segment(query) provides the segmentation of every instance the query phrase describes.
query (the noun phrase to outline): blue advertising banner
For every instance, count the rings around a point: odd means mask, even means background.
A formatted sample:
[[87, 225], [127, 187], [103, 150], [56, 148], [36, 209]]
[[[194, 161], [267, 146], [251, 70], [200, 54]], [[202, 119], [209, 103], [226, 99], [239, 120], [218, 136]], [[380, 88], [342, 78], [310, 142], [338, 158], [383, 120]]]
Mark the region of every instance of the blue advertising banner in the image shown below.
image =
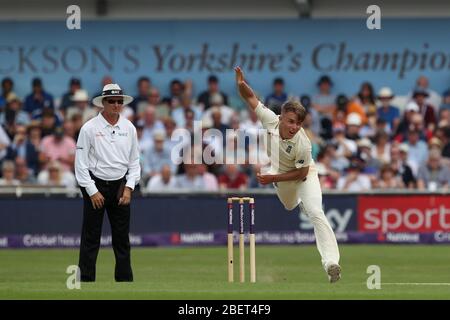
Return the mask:
[[[225, 245], [227, 237], [227, 207], [225, 195], [175, 195], [159, 196], [154, 195], [149, 197], [138, 197], [133, 199], [130, 232], [130, 241], [133, 246], [154, 246]], [[35, 197], [19, 199], [13, 198], [0, 198], [0, 248], [34, 248], [79, 247], [82, 218], [82, 200], [78, 198], [50, 198]], [[450, 243], [450, 233], [439, 229], [432, 232], [363, 232], [358, 229], [358, 195], [349, 195], [325, 194], [323, 198], [324, 210], [339, 243]], [[297, 208], [291, 211], [286, 211], [275, 195], [255, 195], [255, 204], [256, 242], [260, 244], [315, 244], [314, 230], [307, 217]], [[101, 244], [106, 247], [111, 245], [110, 227], [105, 215]], [[234, 241], [238, 242], [238, 204], [234, 209]], [[248, 211], [245, 207], [244, 228], [248, 233]]]
[[371, 81], [376, 88], [387, 85], [395, 89], [397, 94], [408, 94], [419, 74], [430, 76], [431, 87], [441, 93], [450, 85], [450, 45], [447, 32], [450, 28], [450, 19], [383, 19], [382, 30], [367, 30], [365, 19], [311, 19], [313, 20], [225, 21], [82, 21], [81, 30], [68, 30], [64, 20], [48, 22], [0, 22], [0, 78], [10, 76], [16, 80], [16, 91], [21, 97], [30, 92], [30, 80], [37, 75], [43, 77], [46, 89], [57, 96], [66, 91], [70, 77], [77, 76], [83, 80], [84, 86], [92, 96], [100, 90], [100, 80], [105, 75], [111, 75], [129, 94], [135, 94], [137, 77], [147, 74], [164, 95], [168, 92], [168, 84], [173, 78], [192, 79], [196, 95], [206, 87], [206, 78], [210, 73], [220, 76], [222, 89], [235, 96], [233, 67], [240, 64], [247, 73], [248, 79], [258, 92], [270, 93], [272, 79], [277, 76], [285, 77], [287, 91], [292, 94], [314, 93], [317, 78], [324, 73], [330, 74], [334, 80], [336, 93], [356, 94], [362, 81]]
[[[131, 232], [140, 234], [170, 232], [201, 232], [227, 230], [227, 205], [225, 196], [197, 195], [190, 196], [160, 196], [138, 197], [132, 200]], [[0, 234], [47, 233], [55, 233], [76, 234], [81, 231], [83, 201], [79, 198], [72, 199], [68, 198], [24, 198], [19, 201], [15, 199], [0, 199], [1, 210], [0, 215]], [[300, 212], [298, 207], [291, 211], [286, 211], [275, 195], [255, 195], [255, 201], [256, 231], [277, 231], [296, 230], [304, 232], [313, 232], [312, 226], [306, 216]], [[352, 230], [357, 230], [356, 213], [356, 196], [325, 195], [323, 200], [325, 213], [335, 231], [340, 232]], [[236, 204], [233, 211], [235, 218], [235, 230], [237, 230], [238, 205]], [[246, 204], [245, 211], [245, 226], [248, 227], [249, 209]], [[108, 234], [110, 229], [105, 217], [103, 234]]]
[[[324, 198], [323, 205], [325, 214], [332, 228], [336, 232], [343, 232], [357, 230], [357, 196], [353, 195], [341, 196], [343, 195], [326, 195]], [[313, 226], [305, 214], [299, 214], [299, 218], [300, 222], [299, 226], [299, 230], [313, 232]]]

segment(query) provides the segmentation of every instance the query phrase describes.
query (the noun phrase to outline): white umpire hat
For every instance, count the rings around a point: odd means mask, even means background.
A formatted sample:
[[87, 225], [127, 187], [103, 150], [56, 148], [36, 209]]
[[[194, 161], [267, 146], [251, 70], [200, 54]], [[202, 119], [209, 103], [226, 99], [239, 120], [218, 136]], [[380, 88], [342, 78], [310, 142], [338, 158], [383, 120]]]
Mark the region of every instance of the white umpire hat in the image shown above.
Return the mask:
[[103, 87], [102, 95], [98, 96], [93, 99], [93, 104], [96, 106], [100, 107], [104, 107], [102, 101], [104, 98], [111, 97], [122, 97], [124, 101], [123, 105], [127, 105], [133, 101], [133, 97], [126, 95], [124, 95], [122, 90], [118, 84], [108, 84]]

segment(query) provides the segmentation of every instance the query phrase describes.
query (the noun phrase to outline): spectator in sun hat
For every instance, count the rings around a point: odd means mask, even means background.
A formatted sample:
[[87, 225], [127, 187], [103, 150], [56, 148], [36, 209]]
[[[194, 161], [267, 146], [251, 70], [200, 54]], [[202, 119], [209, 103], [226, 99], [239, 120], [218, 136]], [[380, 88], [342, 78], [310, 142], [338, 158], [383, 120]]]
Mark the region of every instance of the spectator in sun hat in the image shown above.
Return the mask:
[[66, 113], [65, 118], [70, 119], [72, 118], [73, 114], [78, 113], [82, 115], [82, 122], [84, 123], [98, 115], [99, 107], [94, 107], [90, 105], [89, 100], [90, 100], [88, 94], [86, 90], [80, 89], [75, 92], [72, 98], [72, 106], [67, 109]]
[[426, 98], [430, 96], [429, 95], [428, 92], [424, 89], [420, 87], [418, 87], [414, 89], [413, 94], [413, 99], [417, 104], [419, 107], [419, 112], [422, 116], [424, 119], [425, 123], [425, 127], [431, 129], [429, 130], [434, 130], [435, 127], [437, 123], [436, 115], [433, 106], [432, 106], [426, 102]]
[[33, 118], [37, 115], [41, 113], [44, 108], [54, 109], [54, 105], [53, 96], [48, 93], [44, 90], [42, 80], [39, 78], [34, 78], [32, 81], [32, 92], [26, 97], [24, 105], [24, 111], [28, 112]]
[[351, 113], [347, 115], [346, 122], [346, 137], [351, 140], [355, 140], [355, 141], [360, 139], [360, 131], [362, 123], [361, 116], [357, 113]]
[[411, 168], [407, 162], [408, 146], [404, 144], [393, 143], [391, 146], [390, 155], [390, 164], [396, 175], [401, 178], [405, 187], [410, 189], [414, 189], [416, 184], [416, 180], [414, 176], [413, 172]]
[[422, 75], [420, 75], [417, 79], [415, 84], [415, 88], [409, 93], [409, 97], [413, 98], [412, 97], [416, 88], [419, 88], [425, 91], [428, 95], [425, 100], [427, 104], [431, 105], [436, 112], [438, 108], [442, 102], [442, 98], [436, 91], [432, 90], [429, 86], [429, 80], [426, 76]]
[[67, 110], [66, 109], [73, 105], [73, 97], [76, 92], [82, 88], [80, 79], [74, 77], [70, 79], [69, 84], [69, 90], [62, 96], [61, 103], [59, 108], [63, 113]]
[[388, 87], [384, 87], [380, 89], [378, 96], [378, 100], [381, 102], [381, 106], [377, 110], [377, 115], [379, 119], [384, 119], [388, 124], [391, 132], [396, 132], [398, 126], [400, 122], [400, 110], [396, 107], [391, 105], [391, 102], [394, 97], [392, 90]]
[[28, 113], [22, 110], [22, 103], [20, 99], [13, 93], [11, 93], [4, 109], [0, 114], [0, 124], [4, 124], [8, 122], [21, 125], [26, 125], [30, 123], [30, 117]]
[[358, 149], [356, 154], [358, 158], [360, 158], [365, 161], [365, 166], [366, 172], [372, 174], [376, 172], [380, 165], [380, 162], [374, 156], [373, 158], [372, 150], [374, 146], [371, 141], [367, 138], [363, 138], [357, 141], [357, 145]]
[[202, 117], [202, 121], [207, 121], [207, 119], [213, 119], [213, 114], [217, 109], [220, 111], [221, 115], [221, 121], [224, 125], [228, 125], [228, 127], [231, 123], [232, 118], [235, 113], [235, 110], [228, 106], [224, 104], [223, 97], [219, 94], [217, 93], [210, 96], [210, 103], [211, 107], [203, 113]]
[[403, 162], [403, 163], [408, 165], [411, 169], [413, 173], [414, 176], [416, 176], [418, 168], [416, 163], [411, 161], [409, 158], [409, 147], [407, 143], [406, 142], [398, 144], [398, 146], [400, 154], [400, 158]]
[[402, 140], [398, 136], [402, 137], [405, 136], [410, 126], [412, 118], [414, 114], [419, 114], [419, 107], [415, 101], [411, 101], [406, 104], [403, 116], [398, 127], [396, 132], [395, 133], [395, 138], [396, 140], [401, 142]]

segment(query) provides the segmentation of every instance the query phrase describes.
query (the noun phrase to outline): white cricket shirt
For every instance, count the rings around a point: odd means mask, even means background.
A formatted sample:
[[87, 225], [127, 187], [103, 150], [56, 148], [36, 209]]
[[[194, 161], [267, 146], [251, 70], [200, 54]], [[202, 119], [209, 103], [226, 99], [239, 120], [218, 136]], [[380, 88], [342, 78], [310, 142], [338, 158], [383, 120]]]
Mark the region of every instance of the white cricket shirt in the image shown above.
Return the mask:
[[265, 130], [267, 130], [267, 153], [271, 160], [271, 166], [274, 171], [280, 173], [284, 173], [292, 170], [314, 165], [311, 152], [312, 148], [311, 143], [303, 128], [302, 128], [290, 139], [282, 139], [279, 132], [279, 117], [260, 102], [255, 110], [255, 111]]
[[89, 197], [99, 191], [89, 174], [89, 170], [96, 177], [102, 180], [111, 181], [120, 179], [128, 172], [126, 176], [126, 185], [134, 190], [135, 185], [140, 181], [140, 170], [138, 143], [136, 129], [130, 121], [120, 116], [118, 122], [114, 125], [109, 124], [101, 113], [87, 122], [81, 128], [77, 143], [75, 159], [75, 173], [77, 181], [81, 187], [85, 187]]

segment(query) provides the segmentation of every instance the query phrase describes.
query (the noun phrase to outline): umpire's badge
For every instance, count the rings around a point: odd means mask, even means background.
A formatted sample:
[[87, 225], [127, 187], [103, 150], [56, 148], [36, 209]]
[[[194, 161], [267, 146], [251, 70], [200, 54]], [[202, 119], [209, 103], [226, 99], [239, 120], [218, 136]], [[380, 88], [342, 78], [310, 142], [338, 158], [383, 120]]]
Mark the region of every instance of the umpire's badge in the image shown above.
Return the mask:
[[287, 153], [290, 153], [292, 149], [292, 146], [289, 145], [286, 150]]

